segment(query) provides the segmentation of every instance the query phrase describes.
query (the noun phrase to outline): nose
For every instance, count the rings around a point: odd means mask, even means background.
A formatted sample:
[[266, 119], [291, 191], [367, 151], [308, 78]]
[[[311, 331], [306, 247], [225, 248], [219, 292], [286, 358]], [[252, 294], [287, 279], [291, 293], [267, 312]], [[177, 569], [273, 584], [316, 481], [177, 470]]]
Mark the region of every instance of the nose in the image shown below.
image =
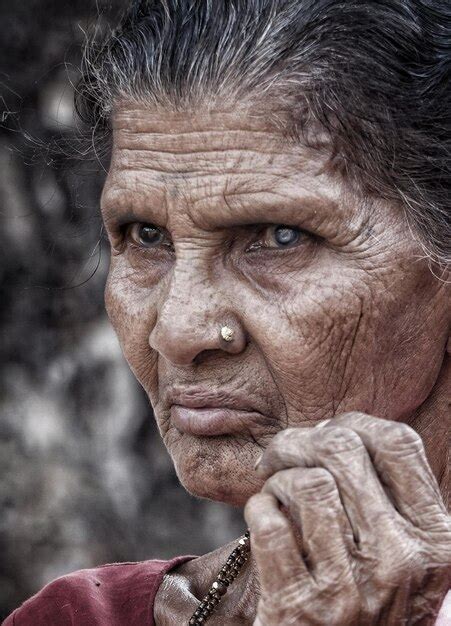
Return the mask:
[[[239, 318], [226, 303], [219, 290], [205, 278], [197, 276], [197, 280], [193, 280], [192, 274], [174, 271], [171, 282], [157, 313], [157, 319], [149, 337], [149, 346], [174, 365], [183, 366], [192, 364], [200, 354], [209, 351], [221, 351], [232, 354], [238, 354], [243, 351], [246, 345], [245, 333]], [[234, 331], [231, 338], [228, 342], [224, 337], [228, 337], [227, 331], [221, 333], [223, 326]]]

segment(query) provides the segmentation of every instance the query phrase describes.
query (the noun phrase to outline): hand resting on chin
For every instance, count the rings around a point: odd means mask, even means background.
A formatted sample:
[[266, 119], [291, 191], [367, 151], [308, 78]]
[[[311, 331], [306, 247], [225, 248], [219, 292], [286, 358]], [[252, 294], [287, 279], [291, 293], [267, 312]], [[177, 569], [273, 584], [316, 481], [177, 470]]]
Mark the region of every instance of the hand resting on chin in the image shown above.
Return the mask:
[[261, 594], [254, 626], [295, 625], [302, 626], [396, 626], [405, 625], [428, 626], [434, 624], [450, 584], [451, 570], [451, 523], [436, 480], [429, 466], [420, 436], [408, 425], [372, 417], [361, 413], [349, 413], [332, 419], [323, 429], [291, 428], [277, 434], [264, 453], [257, 470], [267, 480], [261, 492], [251, 497], [245, 509], [245, 516], [251, 531], [253, 553], [259, 573]]

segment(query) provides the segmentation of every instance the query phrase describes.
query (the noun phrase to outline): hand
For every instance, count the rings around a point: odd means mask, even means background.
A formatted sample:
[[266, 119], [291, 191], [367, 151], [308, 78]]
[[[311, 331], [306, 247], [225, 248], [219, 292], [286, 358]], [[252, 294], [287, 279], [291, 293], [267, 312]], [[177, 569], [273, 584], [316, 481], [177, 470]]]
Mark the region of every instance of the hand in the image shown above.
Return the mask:
[[451, 582], [451, 522], [434, 476], [428, 464], [421, 439], [414, 430], [404, 424], [375, 418], [359, 413], [350, 413], [335, 418], [322, 429], [284, 429], [273, 439], [262, 457], [258, 470], [267, 480], [262, 491], [251, 498], [246, 505], [245, 516], [251, 532], [251, 548], [258, 568], [261, 594], [254, 626], [398, 626], [403, 625], [428, 626], [433, 624]]

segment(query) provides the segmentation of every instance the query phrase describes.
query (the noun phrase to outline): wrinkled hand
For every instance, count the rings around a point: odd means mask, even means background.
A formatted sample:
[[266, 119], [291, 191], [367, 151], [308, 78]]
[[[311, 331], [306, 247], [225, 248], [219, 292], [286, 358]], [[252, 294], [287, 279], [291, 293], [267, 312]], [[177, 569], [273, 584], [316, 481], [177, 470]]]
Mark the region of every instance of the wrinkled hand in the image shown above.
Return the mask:
[[254, 626], [373, 626], [428, 626], [434, 623], [451, 580], [451, 519], [448, 515], [435, 478], [428, 464], [421, 439], [414, 430], [403, 424], [371, 417], [360, 413], [350, 413], [335, 418], [324, 428], [284, 430], [276, 436], [265, 451], [258, 470], [267, 480], [262, 491], [251, 498], [246, 507], [245, 516], [251, 531], [251, 543], [259, 574], [261, 594]]

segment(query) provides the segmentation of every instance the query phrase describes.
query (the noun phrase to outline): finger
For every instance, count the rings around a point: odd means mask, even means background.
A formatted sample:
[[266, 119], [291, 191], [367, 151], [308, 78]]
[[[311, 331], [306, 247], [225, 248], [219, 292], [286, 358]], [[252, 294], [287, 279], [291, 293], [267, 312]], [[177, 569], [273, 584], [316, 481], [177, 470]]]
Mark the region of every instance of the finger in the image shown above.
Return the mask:
[[367, 451], [359, 435], [351, 429], [329, 425], [321, 429], [289, 429], [279, 432], [270, 443], [263, 456], [257, 471], [263, 476], [268, 477], [277, 471], [294, 467], [321, 467], [328, 470], [335, 479], [345, 511], [348, 517], [357, 543], [362, 541], [374, 543], [376, 535], [382, 536], [388, 524], [392, 525], [397, 513], [386, 494], [380, 482]]
[[303, 552], [306, 563], [315, 579], [322, 587], [354, 584], [349, 552], [354, 543], [351, 529], [342, 505], [335, 480], [327, 470], [316, 468], [296, 468], [279, 471], [268, 479], [263, 488], [263, 492], [273, 494], [290, 512], [292, 518], [301, 531]]
[[412, 524], [426, 530], [439, 529], [441, 525], [447, 527], [447, 511], [442, 499], [438, 483], [429, 465], [421, 437], [411, 428], [403, 423], [372, 417], [356, 411], [335, 417], [332, 423], [351, 429], [358, 434], [368, 451], [382, 483], [388, 487], [398, 511]]
[[251, 497], [246, 505], [244, 515], [250, 531], [252, 555], [255, 559], [259, 574], [259, 579], [262, 593], [273, 594], [279, 594], [286, 591], [288, 585], [293, 586], [298, 583], [306, 585], [311, 582], [311, 577], [301, 557], [299, 548], [289, 521], [280, 510], [276, 498], [268, 493], [260, 493]]

